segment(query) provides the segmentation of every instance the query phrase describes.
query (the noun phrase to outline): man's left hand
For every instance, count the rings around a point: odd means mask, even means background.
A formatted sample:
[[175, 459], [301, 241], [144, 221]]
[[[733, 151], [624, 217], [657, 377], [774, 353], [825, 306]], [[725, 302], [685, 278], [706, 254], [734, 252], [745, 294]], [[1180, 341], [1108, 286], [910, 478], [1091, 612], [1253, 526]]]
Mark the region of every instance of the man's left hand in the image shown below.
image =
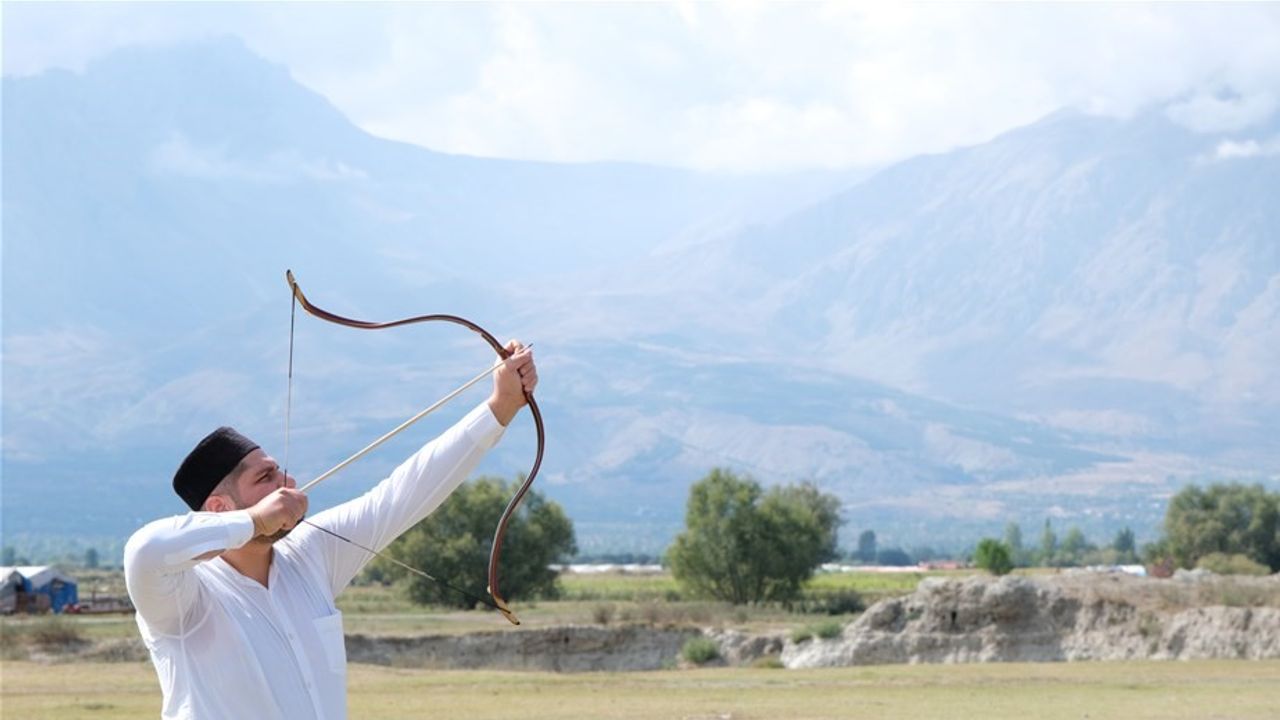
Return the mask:
[[494, 390], [488, 402], [491, 411], [499, 422], [505, 427], [520, 409], [526, 404], [525, 392], [532, 394], [538, 382], [537, 372], [532, 350], [517, 340], [513, 340], [506, 344], [506, 349], [513, 354], [502, 362], [502, 366], [494, 373]]

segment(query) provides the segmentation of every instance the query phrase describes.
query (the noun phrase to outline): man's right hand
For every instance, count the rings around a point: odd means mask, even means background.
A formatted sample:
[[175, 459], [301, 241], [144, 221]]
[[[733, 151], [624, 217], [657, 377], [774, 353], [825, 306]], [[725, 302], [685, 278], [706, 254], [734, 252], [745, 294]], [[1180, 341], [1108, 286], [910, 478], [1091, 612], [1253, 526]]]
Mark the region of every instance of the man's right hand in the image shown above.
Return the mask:
[[308, 507], [308, 496], [293, 488], [281, 488], [274, 491], [247, 510], [254, 521], [255, 535], [270, 537], [281, 531], [292, 529], [304, 516]]

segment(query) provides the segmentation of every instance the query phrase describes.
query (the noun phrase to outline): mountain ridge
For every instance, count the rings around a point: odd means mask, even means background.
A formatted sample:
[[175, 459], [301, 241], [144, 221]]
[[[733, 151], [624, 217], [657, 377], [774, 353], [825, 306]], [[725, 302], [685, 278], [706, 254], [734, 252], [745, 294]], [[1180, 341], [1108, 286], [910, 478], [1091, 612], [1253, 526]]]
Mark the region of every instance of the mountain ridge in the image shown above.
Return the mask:
[[[889, 542], [961, 546], [1011, 520], [1071, 522], [1096, 535], [1126, 524], [1149, 536], [1168, 496], [1184, 482], [1236, 478], [1280, 484], [1280, 460], [1265, 430], [1280, 418], [1280, 386], [1268, 366], [1280, 350], [1280, 267], [1273, 155], [1211, 159], [1228, 137], [1241, 142], [1273, 132], [1276, 122], [1228, 136], [1189, 133], [1154, 109], [1127, 121], [1062, 112], [978, 146], [909, 160], [877, 172], [741, 178], [614, 163], [573, 166], [453, 156], [368, 136], [322, 98], [234, 43], [203, 46], [130, 52], [74, 73], [4, 80], [4, 398], [5, 532], [125, 533], [150, 516], [181, 510], [160, 488], [200, 430], [232, 421], [268, 446], [281, 448], [288, 321], [283, 273], [290, 266], [314, 300], [334, 312], [383, 319], [441, 310], [473, 317], [502, 337], [516, 334], [538, 346], [549, 441], [542, 488], [575, 518], [584, 550], [658, 551], [678, 528], [687, 486], [718, 464], [753, 473], [768, 484], [810, 479], [843, 498], [847, 533], [872, 526]], [[298, 475], [322, 470], [490, 361], [481, 344], [439, 328], [357, 336], [299, 320], [292, 451]], [[533, 457], [530, 428], [519, 420], [480, 472], [513, 475]], [[316, 495], [318, 506], [351, 496], [412, 446], [408, 440]], [[1257, 395], [1219, 402], [1204, 388]], [[415, 435], [420, 442], [448, 422], [443, 417]]]

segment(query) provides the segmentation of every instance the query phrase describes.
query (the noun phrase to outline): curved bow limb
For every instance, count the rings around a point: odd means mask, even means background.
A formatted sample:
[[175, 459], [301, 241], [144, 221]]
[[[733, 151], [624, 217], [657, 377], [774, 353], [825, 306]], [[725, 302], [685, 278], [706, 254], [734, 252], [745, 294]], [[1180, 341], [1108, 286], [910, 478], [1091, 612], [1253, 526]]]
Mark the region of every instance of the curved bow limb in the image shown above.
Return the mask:
[[[536, 454], [532, 467], [524, 481], [509, 502], [498, 522], [490, 554], [488, 570], [488, 592], [493, 598], [495, 607], [513, 624], [521, 624], [499, 591], [498, 574], [503, 540], [508, 523], [536, 477], [542, 461], [545, 443], [545, 431], [539, 407], [530, 392], [525, 391], [525, 398], [535, 425], [537, 437]], [[385, 322], [367, 321], [349, 318], [321, 309], [310, 302], [302, 291], [290, 269], [286, 271], [286, 278], [294, 297], [304, 310], [322, 320], [349, 327], [368, 330], [385, 329], [424, 322], [446, 322], [462, 326], [480, 335], [502, 360], [508, 359], [512, 355], [493, 335], [477, 324], [459, 316], [446, 314], [428, 314]]]

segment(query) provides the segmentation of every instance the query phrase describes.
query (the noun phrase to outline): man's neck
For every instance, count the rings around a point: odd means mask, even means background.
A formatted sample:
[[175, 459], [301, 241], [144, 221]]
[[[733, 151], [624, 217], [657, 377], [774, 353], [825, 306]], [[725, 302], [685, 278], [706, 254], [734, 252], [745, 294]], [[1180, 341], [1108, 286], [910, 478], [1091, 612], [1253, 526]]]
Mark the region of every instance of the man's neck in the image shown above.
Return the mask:
[[230, 566], [241, 574], [259, 583], [264, 587], [268, 587], [268, 578], [273, 556], [273, 545], [255, 540], [241, 547], [223, 552], [221, 556]]

